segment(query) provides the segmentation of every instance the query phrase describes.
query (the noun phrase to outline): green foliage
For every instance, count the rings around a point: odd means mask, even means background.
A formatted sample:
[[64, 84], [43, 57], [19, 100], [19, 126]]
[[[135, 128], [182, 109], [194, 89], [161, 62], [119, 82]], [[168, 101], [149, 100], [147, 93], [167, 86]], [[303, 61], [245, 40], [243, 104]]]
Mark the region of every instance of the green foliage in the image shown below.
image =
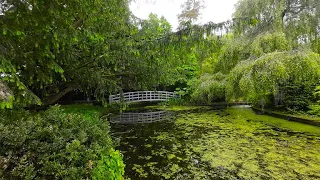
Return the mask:
[[276, 32], [274, 33], [267, 33], [261, 34], [254, 38], [245, 38], [243, 37], [235, 39], [226, 39], [224, 44], [222, 45], [221, 52], [219, 52], [218, 62], [215, 67], [215, 72], [222, 72], [227, 73], [231, 71], [239, 62], [249, 59], [256, 59], [260, 57], [265, 54], [277, 51], [281, 51], [279, 52], [290, 50], [290, 45], [287, 39], [285, 34], [280, 32]]
[[289, 80], [285, 83], [280, 86], [279, 88], [279, 92], [280, 92], [285, 96], [281, 98], [283, 99], [281, 104], [287, 109], [293, 110], [294, 111], [301, 110], [305, 111], [309, 109], [308, 106], [313, 103], [314, 99], [313, 95], [314, 89], [315, 84], [316, 86], [316, 82], [308, 82], [308, 80], [303, 81], [305, 82], [300, 83], [296, 83]]
[[319, 53], [320, 48], [319, 43], [319, 34], [318, 27], [320, 20], [320, 4], [318, 0], [280, 0], [276, 1], [272, 0], [242, 0], [237, 3], [233, 17], [235, 20], [233, 29], [236, 35], [250, 37], [254, 38], [258, 35], [268, 32], [284, 32], [291, 47], [296, 48], [307, 45], [309, 47], [315, 52]]
[[309, 113], [315, 115], [320, 116], [320, 86], [317, 86], [315, 89], [314, 95], [316, 99], [318, 104], [314, 104], [309, 106], [309, 108], [312, 110], [308, 111]]
[[101, 106], [96, 106], [89, 104], [76, 104], [72, 105], [65, 105], [60, 108], [62, 108], [64, 113], [71, 114], [78, 114], [82, 116], [84, 118], [89, 121], [95, 121], [98, 116], [99, 118], [104, 110], [105, 109]]
[[[249, 60], [239, 63], [231, 72], [228, 77], [227, 86], [227, 98], [229, 101], [240, 98], [243, 98], [256, 104], [263, 103], [267, 103], [270, 99], [270, 95], [276, 96], [281, 93], [281, 88], [290, 83], [309, 88], [316, 84], [319, 78], [320, 58], [318, 54], [307, 52], [302, 52], [290, 51], [288, 52], [276, 52], [267, 54], [255, 60]], [[291, 96], [294, 96], [294, 92], [290, 92]]]
[[[123, 174], [123, 166], [119, 153], [114, 151], [111, 139], [109, 135], [109, 127], [107, 123], [99, 120], [97, 116], [93, 116], [90, 121], [80, 115], [71, 113], [66, 113], [57, 106], [55, 106], [46, 111], [35, 114], [22, 110], [2, 110], [0, 114], [0, 177], [3, 179], [83, 179], [90, 178], [96, 171], [113, 174], [113, 177], [120, 179]], [[104, 162], [108, 164], [108, 168], [101, 167]]]
[[120, 91], [124, 89], [142, 90], [153, 88], [160, 85], [171, 85], [181, 76], [176, 68], [182, 64], [177, 49], [170, 43], [179, 37], [172, 33], [170, 24], [162, 17], [151, 14], [147, 20], [139, 20], [131, 14], [128, 0], [117, 0], [69, 1], [55, 0], [45, 3], [41, 0], [25, 1], [12, 0], [14, 1], [1, 1], [1, 7], [10, 7], [9, 9], [4, 8], [0, 20], [1, 31], [0, 42], [0, 68], [1, 78], [12, 90], [15, 101], [25, 105], [32, 104], [53, 104], [67, 93], [76, 89], [94, 96], [99, 100], [104, 101], [107, 94]]
[[201, 11], [204, 7], [204, 2], [201, 0], [188, 0], [184, 2], [184, 4], [180, 7], [182, 7], [182, 11], [178, 16], [179, 24], [181, 29], [185, 24], [189, 23], [193, 23], [198, 20], [201, 14]]
[[222, 74], [223, 73], [219, 73], [212, 75], [206, 74], [202, 75], [199, 79], [194, 79], [191, 83], [191, 88], [192, 86], [191, 93], [191, 100], [193, 103], [200, 104], [210, 104], [214, 102], [218, 102], [225, 101], [225, 91], [226, 79], [226, 75]]
[[124, 165], [122, 156], [119, 151], [117, 151], [111, 150], [108, 155], [102, 155], [101, 159], [98, 161], [97, 166], [97, 167], [93, 169], [92, 175], [92, 179], [95, 180], [123, 180], [124, 170], [125, 165]]
[[232, 31], [236, 38], [228, 40], [222, 47], [215, 71], [218, 72], [230, 73], [227, 86], [227, 96], [230, 101], [237, 99], [245, 99], [261, 105], [279, 105], [291, 110], [308, 110], [308, 105], [313, 103], [312, 90], [317, 84], [317, 78], [319, 75], [319, 59], [317, 54], [312, 54], [307, 51], [319, 52], [319, 44], [318, 31], [320, 2], [313, 0], [281, 0], [277, 1], [271, 0], [242, 0], [237, 3], [235, 10]]
[[320, 105], [316, 104], [312, 105], [310, 105], [309, 108], [312, 109], [307, 112], [310, 114], [320, 116]]
[[11, 108], [12, 108], [13, 104], [14, 98], [12, 95], [12, 93], [8, 87], [1, 81], [0, 82], [0, 109]]
[[280, 0], [276, 1], [272, 0], [241, 0], [236, 4], [234, 15], [233, 13], [233, 18], [240, 19], [236, 23], [234, 28], [238, 34], [251, 34], [255, 35], [262, 32], [282, 30], [282, 13], [286, 5], [285, 0]]
[[[67, 1], [55, 0], [48, 3], [41, 0], [27, 1], [1, 1], [1, 7], [11, 7], [7, 9], [3, 9], [0, 21], [4, 36], [0, 36], [1, 55], [0, 72], [9, 75], [3, 78], [13, 92], [16, 101], [27, 101], [26, 104], [39, 104], [39, 101], [35, 102], [25, 95], [30, 94], [30, 96], [40, 96], [42, 102], [46, 104], [51, 104], [66, 93], [71, 91], [77, 88], [87, 93], [91, 87], [95, 87], [95, 95], [99, 97], [103, 96], [100, 91], [105, 91], [114, 86], [113, 81], [117, 73], [125, 73], [115, 69], [118, 65], [118, 58], [110, 58], [122, 56], [118, 50], [122, 51], [120, 47], [128, 47], [119, 34], [130, 34], [126, 25], [129, 20], [129, 12], [128, 1], [124, 0], [117, 0], [105, 1], [101, 0], [87, 1], [83, 0], [77, 1]], [[128, 59], [120, 58], [121, 60], [125, 61]]]
[[224, 45], [222, 46], [221, 51], [219, 55], [217, 64], [215, 68], [215, 72], [220, 72], [227, 73], [241, 61], [244, 60], [248, 59], [250, 56], [249, 48], [249, 44], [248, 40], [244, 39], [238, 39], [234, 40], [232, 39], [228, 39]]
[[251, 56], [253, 56], [257, 58], [260, 57], [265, 54], [270, 53], [277, 51], [283, 52], [281, 51], [286, 51], [290, 50], [290, 45], [287, 39], [285, 34], [280, 32], [274, 32], [276, 33], [271, 33], [261, 34], [256, 37], [255, 38], [250, 47], [250, 52]]
[[314, 95], [316, 99], [320, 102], [320, 86], [317, 86], [315, 89]]
[[319, 23], [319, 11], [320, 5], [319, 1], [315, 0], [280, 0], [276, 1], [272, 0], [242, 0], [237, 3], [233, 17], [239, 21], [235, 21], [235, 25], [234, 29], [237, 34], [256, 35], [260, 33], [273, 31], [274, 32], [281, 31], [285, 30], [285, 33], [296, 42], [303, 40], [309, 41], [313, 39], [317, 33], [317, 27]]
[[167, 101], [158, 103], [159, 106], [169, 107], [174, 106], [180, 106], [187, 105], [189, 103], [189, 99], [179, 98], [172, 98]]

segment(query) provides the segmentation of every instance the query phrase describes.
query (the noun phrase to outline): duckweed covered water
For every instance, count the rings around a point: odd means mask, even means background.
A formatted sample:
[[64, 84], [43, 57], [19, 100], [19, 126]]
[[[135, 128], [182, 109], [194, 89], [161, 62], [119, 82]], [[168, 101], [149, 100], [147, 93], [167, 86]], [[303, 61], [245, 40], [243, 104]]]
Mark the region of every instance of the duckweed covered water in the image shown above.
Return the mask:
[[140, 179], [252, 179], [320, 179], [320, 128], [262, 115], [255, 115], [251, 109], [245, 108], [232, 108], [225, 110], [205, 110], [179, 111], [169, 120], [159, 122], [142, 124], [127, 124], [123, 125], [117, 124], [112, 125], [112, 130], [115, 137], [119, 138], [119, 148], [124, 155], [126, 167], [126, 177], [133, 180]]

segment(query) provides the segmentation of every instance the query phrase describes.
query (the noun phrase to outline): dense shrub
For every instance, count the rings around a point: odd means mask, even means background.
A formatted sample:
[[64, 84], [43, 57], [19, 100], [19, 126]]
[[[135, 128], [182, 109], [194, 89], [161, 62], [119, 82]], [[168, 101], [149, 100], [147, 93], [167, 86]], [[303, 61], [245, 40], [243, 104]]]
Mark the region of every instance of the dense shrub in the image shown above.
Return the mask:
[[191, 101], [196, 104], [211, 104], [214, 102], [218, 102], [225, 101], [225, 91], [226, 75], [225, 75], [221, 73], [219, 73], [212, 75], [206, 74], [202, 75], [199, 79], [194, 80], [193, 85], [191, 86], [196, 87], [192, 90], [191, 97]]
[[77, 114], [69, 114], [65, 113], [59, 107], [55, 106], [46, 111], [35, 114], [22, 110], [8, 110], [0, 112], [0, 179], [98, 179], [120, 179], [124, 173], [124, 167], [121, 154], [112, 148], [112, 141], [109, 135], [109, 127], [107, 123], [101, 121], [97, 118], [92, 118], [90, 121]]
[[309, 110], [309, 105], [313, 103], [314, 99], [313, 93], [315, 87], [315, 83], [310, 82], [309, 83], [307, 79], [302, 83], [296, 83], [292, 81], [289, 81], [279, 87], [279, 89], [283, 97], [281, 104], [287, 109], [290, 109], [295, 111], [297, 110], [301, 110], [305, 111]]

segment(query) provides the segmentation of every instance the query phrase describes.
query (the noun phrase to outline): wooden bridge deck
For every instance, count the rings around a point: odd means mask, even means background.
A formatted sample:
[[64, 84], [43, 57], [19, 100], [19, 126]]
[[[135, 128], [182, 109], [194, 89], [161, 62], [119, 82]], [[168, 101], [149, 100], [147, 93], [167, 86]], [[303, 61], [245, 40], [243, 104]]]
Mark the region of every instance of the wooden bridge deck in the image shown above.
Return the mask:
[[172, 98], [177, 98], [179, 97], [177, 93], [176, 92], [158, 91], [139, 91], [135, 92], [127, 92], [122, 94], [110, 95], [109, 98], [109, 103], [120, 102], [136, 102], [155, 101], [166, 101]]

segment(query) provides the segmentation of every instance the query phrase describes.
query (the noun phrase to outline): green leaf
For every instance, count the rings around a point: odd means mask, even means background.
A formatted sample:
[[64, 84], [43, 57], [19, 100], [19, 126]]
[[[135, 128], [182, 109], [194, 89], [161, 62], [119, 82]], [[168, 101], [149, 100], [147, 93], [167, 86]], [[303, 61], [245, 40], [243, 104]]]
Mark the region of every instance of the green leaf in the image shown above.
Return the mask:
[[20, 31], [16, 31], [16, 35], [18, 36], [22, 35], [22, 32]]

